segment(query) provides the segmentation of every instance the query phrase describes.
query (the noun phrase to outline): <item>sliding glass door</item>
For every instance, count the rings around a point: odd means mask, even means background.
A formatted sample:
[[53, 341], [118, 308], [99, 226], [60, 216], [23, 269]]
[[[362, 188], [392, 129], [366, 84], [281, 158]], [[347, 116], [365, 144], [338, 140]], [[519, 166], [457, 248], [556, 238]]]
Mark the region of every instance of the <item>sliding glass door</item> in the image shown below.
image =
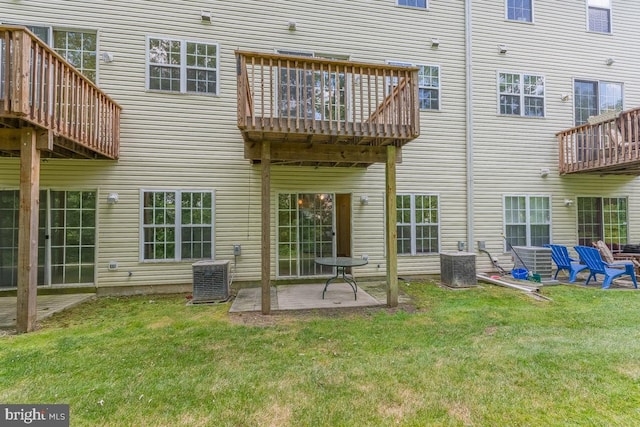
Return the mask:
[[[40, 194], [38, 260], [38, 285], [91, 284], [95, 282], [96, 218], [96, 191], [65, 191], [43, 190]], [[18, 229], [19, 192], [15, 190], [0, 191], [0, 288], [17, 288]]]
[[335, 226], [334, 195], [322, 193], [287, 193], [278, 195], [278, 216], [277, 227], [278, 267], [277, 276], [282, 277], [297, 277], [325, 275], [332, 273], [332, 268], [315, 264], [315, 258], [335, 256]]

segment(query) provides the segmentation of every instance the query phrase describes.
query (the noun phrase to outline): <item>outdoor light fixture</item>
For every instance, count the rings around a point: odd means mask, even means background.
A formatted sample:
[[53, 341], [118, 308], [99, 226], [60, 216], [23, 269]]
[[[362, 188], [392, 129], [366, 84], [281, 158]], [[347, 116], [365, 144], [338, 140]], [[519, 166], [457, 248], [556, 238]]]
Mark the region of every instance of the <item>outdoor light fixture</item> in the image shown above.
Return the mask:
[[113, 53], [104, 51], [106, 52], [102, 52], [101, 57], [104, 63], [109, 63], [113, 62], [114, 58]]
[[292, 20], [288, 21], [288, 29], [291, 31], [295, 31], [297, 26], [296, 21]]
[[610, 66], [615, 63], [615, 59], [613, 58], [608, 58], [608, 60], [607, 58], [605, 62], [606, 64], [606, 65]]
[[500, 54], [506, 54], [507, 52], [507, 46], [504, 44], [499, 44], [498, 46], [498, 50]]
[[569, 100], [570, 96], [568, 93], [562, 93], [560, 96], [561, 101], [565, 102]]
[[438, 38], [432, 38], [431, 41], [431, 47], [434, 48], [438, 48], [440, 44], [440, 42]]
[[549, 168], [541, 168], [540, 171], [540, 176], [543, 177], [543, 178], [548, 176], [550, 172]]
[[564, 205], [567, 207], [571, 207], [573, 205], [574, 201], [571, 199], [565, 199], [564, 201]]
[[204, 22], [211, 23], [212, 15], [210, 10], [202, 10], [201, 13], [201, 21]]
[[360, 204], [363, 205], [368, 205], [369, 202], [368, 197], [367, 195], [364, 195], [360, 196]]
[[118, 193], [110, 193], [107, 197], [107, 204], [112, 205], [117, 203], [119, 198]]

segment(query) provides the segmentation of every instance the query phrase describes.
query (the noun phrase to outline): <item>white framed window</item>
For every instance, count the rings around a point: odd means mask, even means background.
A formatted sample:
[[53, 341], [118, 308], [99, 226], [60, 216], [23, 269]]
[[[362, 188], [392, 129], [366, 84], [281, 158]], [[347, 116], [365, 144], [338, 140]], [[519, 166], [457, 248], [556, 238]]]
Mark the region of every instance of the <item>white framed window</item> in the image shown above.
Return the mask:
[[[398, 66], [417, 67], [418, 69], [418, 98], [420, 110], [432, 110], [436, 111], [440, 110], [441, 99], [440, 101], [441, 94], [440, 85], [441, 85], [440, 76], [440, 67], [435, 65], [424, 65], [393, 61], [386, 61], [390, 65]], [[397, 78], [394, 78], [393, 85], [397, 85]]]
[[98, 41], [97, 32], [93, 30], [85, 30], [53, 27], [49, 26], [25, 25], [26, 27], [46, 44], [50, 46], [68, 62], [72, 65], [86, 77], [95, 83], [97, 82], [98, 60], [97, 62]]
[[505, 14], [507, 20], [523, 22], [533, 22], [533, 0], [506, 0], [505, 7]]
[[72, 30], [61, 30], [53, 28], [53, 48], [85, 76], [95, 82], [97, 77], [97, 32], [91, 32]]
[[428, 0], [397, 0], [397, 5], [400, 6], [410, 7], [417, 8], [421, 8], [425, 9], [428, 8]]
[[551, 200], [549, 196], [527, 195], [506, 195], [503, 200], [504, 212], [504, 233], [506, 240], [505, 251], [509, 251], [509, 245], [514, 246], [540, 246], [551, 243], [551, 213], [550, 206]]
[[198, 190], [141, 190], [141, 261], [176, 261], [188, 259], [212, 259], [214, 254], [213, 250], [214, 240], [214, 192]]
[[611, 33], [611, 0], [587, 0], [587, 29], [592, 32], [607, 33]]
[[577, 197], [577, 204], [578, 226], [578, 242], [580, 245], [589, 246], [595, 241], [602, 240], [615, 250], [622, 250], [622, 246], [628, 242], [628, 234], [629, 228], [628, 224], [629, 212], [628, 200], [627, 197]]
[[498, 94], [499, 114], [504, 115], [511, 115], [531, 117], [545, 117], [545, 81], [544, 76], [524, 73], [512, 73], [500, 72], [498, 75]]
[[147, 86], [148, 90], [185, 93], [210, 94], [214, 95], [218, 94], [218, 45], [213, 43], [155, 37], [147, 37]]
[[613, 82], [582, 80], [574, 80], [574, 118], [576, 126], [587, 123], [589, 117], [594, 116], [611, 111], [623, 111], [623, 83]]
[[439, 196], [434, 194], [399, 194], [396, 196], [397, 210], [397, 254], [416, 255], [438, 253], [439, 249], [440, 237], [439, 238], [440, 229]]

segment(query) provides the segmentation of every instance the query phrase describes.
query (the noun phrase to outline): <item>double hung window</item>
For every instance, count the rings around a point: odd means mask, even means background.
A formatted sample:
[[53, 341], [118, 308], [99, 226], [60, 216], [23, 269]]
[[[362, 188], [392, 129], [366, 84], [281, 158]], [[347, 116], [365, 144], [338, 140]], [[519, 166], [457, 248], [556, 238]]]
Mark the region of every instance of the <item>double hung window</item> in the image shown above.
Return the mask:
[[439, 199], [437, 195], [429, 194], [400, 194], [396, 196], [397, 210], [397, 248], [398, 254], [414, 255], [434, 253], [439, 252], [439, 238], [440, 226]]
[[398, 6], [402, 6], [418, 8], [428, 8], [428, 0], [397, 0], [397, 4]]
[[183, 93], [212, 94], [218, 94], [218, 44], [175, 39], [157, 38], [149, 37], [147, 43], [148, 81], [148, 89], [152, 90]]
[[511, 195], [504, 197], [504, 217], [505, 237], [508, 244], [505, 250], [509, 250], [509, 246], [541, 246], [550, 243], [551, 220], [550, 201], [550, 197], [545, 196]]
[[90, 32], [67, 30], [60, 30], [53, 28], [53, 48], [86, 77], [95, 82], [97, 78], [97, 34], [94, 32]]
[[607, 33], [611, 33], [611, 0], [587, 0], [587, 5], [588, 23], [587, 21], [588, 30], [594, 32]]
[[545, 80], [543, 76], [531, 74], [509, 73], [498, 73], [499, 103], [499, 113], [503, 115], [511, 115], [531, 117], [545, 117]]
[[39, 26], [27, 25], [26, 27], [46, 44], [50, 46], [67, 61], [85, 76], [93, 82], [97, 82], [97, 32], [74, 29], [67, 29], [45, 26]]
[[213, 257], [213, 240], [214, 196], [212, 191], [142, 191], [142, 220], [141, 259], [146, 260], [172, 260], [195, 259], [209, 259]]
[[[418, 68], [418, 99], [420, 110], [440, 110], [440, 67], [432, 65], [422, 65], [409, 63], [388, 61], [389, 65], [413, 67], [414, 66]], [[397, 78], [393, 78], [393, 83], [394, 87], [397, 83]]]
[[524, 22], [533, 22], [533, 0], [506, 0], [506, 17], [508, 20]]

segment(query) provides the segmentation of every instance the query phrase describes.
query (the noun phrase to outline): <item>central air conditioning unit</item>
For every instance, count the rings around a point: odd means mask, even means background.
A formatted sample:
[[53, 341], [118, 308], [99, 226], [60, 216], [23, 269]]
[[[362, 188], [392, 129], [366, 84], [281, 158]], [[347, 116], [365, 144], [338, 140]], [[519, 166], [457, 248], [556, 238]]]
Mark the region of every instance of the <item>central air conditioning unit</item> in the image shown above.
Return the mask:
[[516, 246], [512, 248], [518, 256], [513, 255], [514, 261], [514, 268], [525, 268], [532, 273], [539, 274], [542, 279], [551, 279], [553, 269], [552, 264], [551, 249], [544, 247], [534, 247]]
[[229, 261], [223, 261], [203, 260], [192, 264], [193, 270], [193, 288], [192, 303], [198, 303], [221, 302], [229, 299]]

